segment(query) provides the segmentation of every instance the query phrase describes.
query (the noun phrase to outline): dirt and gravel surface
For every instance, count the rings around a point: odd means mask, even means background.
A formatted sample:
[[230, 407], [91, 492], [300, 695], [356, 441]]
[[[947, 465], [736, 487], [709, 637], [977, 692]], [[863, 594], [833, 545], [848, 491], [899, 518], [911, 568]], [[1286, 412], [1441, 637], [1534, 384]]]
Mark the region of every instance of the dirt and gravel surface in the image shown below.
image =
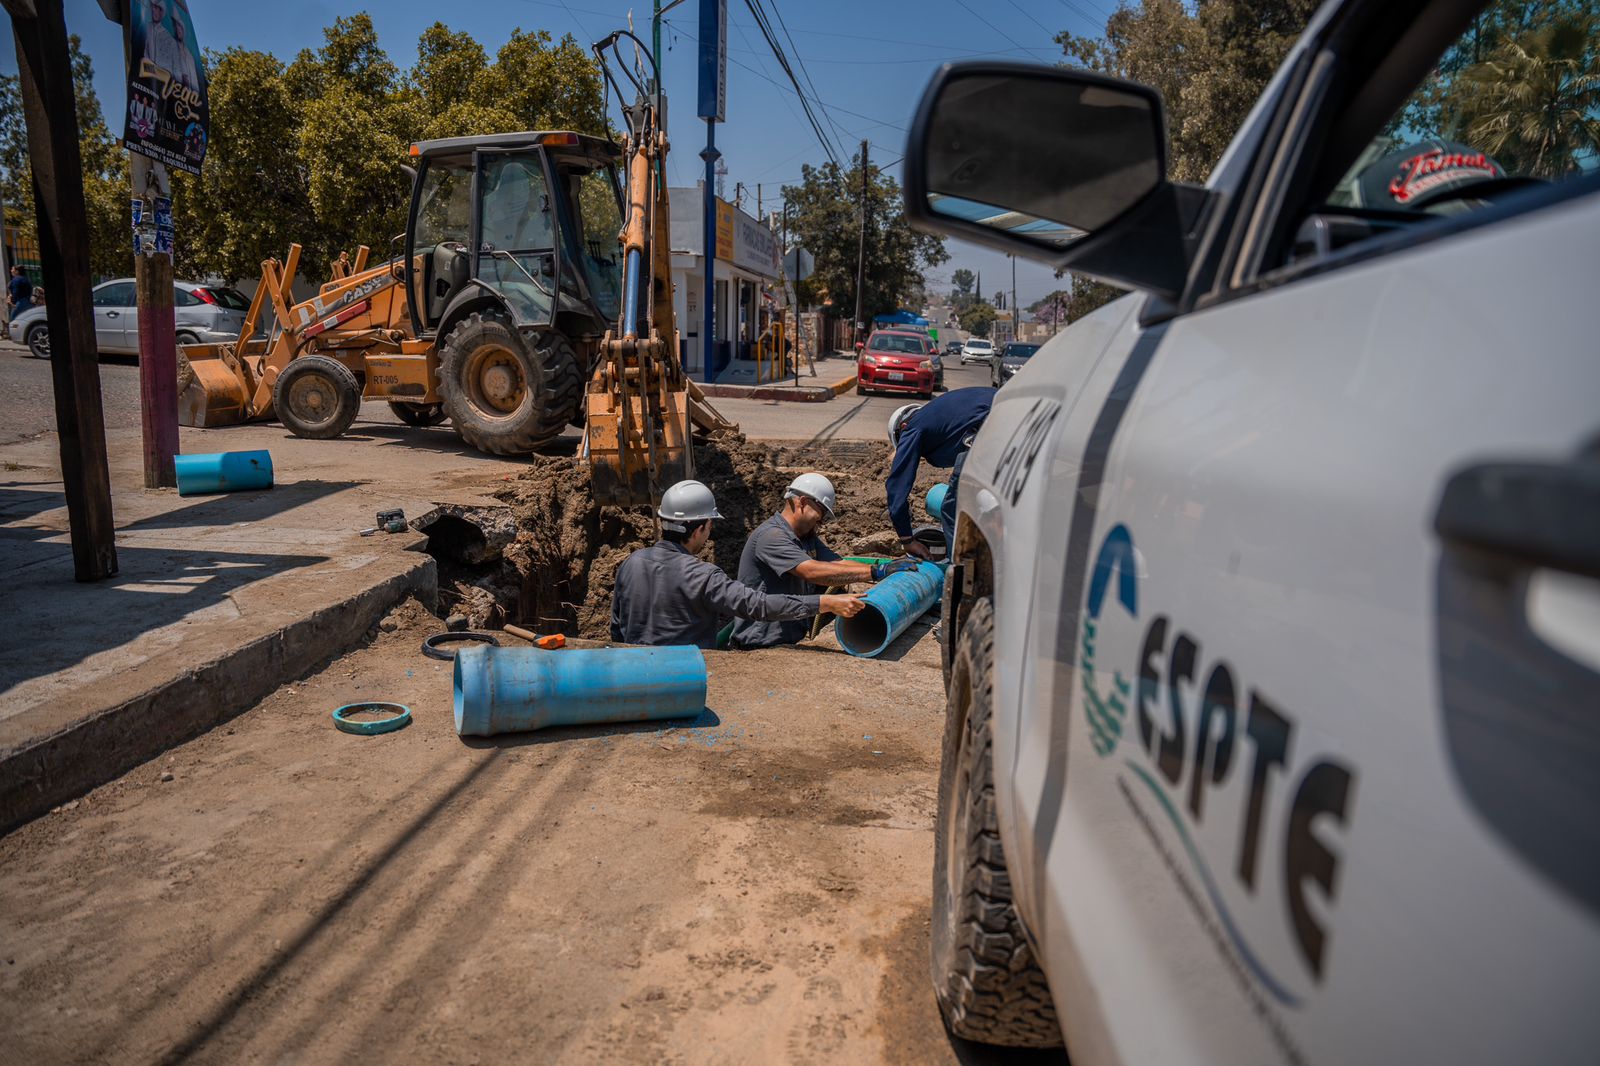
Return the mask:
[[[984, 1060], [979, 1050], [946, 1038], [926, 980], [930, 865], [943, 692], [935, 642], [922, 626], [886, 660], [857, 660], [819, 646], [709, 655], [709, 709], [693, 722], [562, 730], [466, 742], [452, 732], [449, 666], [418, 655], [418, 642], [440, 623], [414, 602], [397, 609], [366, 645], [280, 690], [245, 714], [0, 840], [0, 1026], [10, 1062], [940, 1062]], [[343, 703], [382, 698], [411, 705], [416, 721], [395, 734], [360, 738], [335, 731], [329, 713]]]

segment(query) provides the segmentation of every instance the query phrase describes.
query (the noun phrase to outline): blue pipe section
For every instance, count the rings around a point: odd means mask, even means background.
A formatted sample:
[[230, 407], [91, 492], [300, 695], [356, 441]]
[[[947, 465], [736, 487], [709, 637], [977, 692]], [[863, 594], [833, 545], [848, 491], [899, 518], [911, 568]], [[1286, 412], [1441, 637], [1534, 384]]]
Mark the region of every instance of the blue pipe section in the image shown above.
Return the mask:
[[180, 496], [271, 488], [273, 484], [273, 468], [270, 453], [265, 450], [201, 454], [180, 454], [174, 457], [177, 486]]
[[880, 654], [914, 621], [940, 602], [944, 585], [945, 571], [942, 564], [922, 561], [915, 570], [891, 575], [863, 595], [867, 607], [853, 618], [836, 618], [835, 633], [841, 646], [850, 654], [860, 657], [874, 657]]
[[928, 490], [925, 503], [928, 514], [936, 520], [940, 518], [943, 506], [950, 486], [946, 483], [938, 483]]
[[639, 298], [642, 286], [640, 269], [641, 255], [640, 250], [634, 249], [627, 253], [624, 277], [625, 309], [624, 316], [625, 336], [635, 337], [648, 334], [647, 330], [641, 332], [639, 318]]
[[707, 677], [705, 661], [697, 647], [578, 649], [553, 651], [531, 648], [472, 645], [458, 649], [454, 662], [453, 687], [455, 728], [460, 736], [487, 736], [559, 726], [627, 722], [697, 716], [706, 706]]

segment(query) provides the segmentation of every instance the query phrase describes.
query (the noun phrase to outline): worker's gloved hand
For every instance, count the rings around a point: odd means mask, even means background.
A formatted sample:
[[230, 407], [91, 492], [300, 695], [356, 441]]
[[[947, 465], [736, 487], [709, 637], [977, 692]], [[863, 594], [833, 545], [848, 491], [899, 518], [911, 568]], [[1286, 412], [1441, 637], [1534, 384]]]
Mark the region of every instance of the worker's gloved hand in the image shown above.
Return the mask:
[[912, 537], [905, 537], [900, 540], [903, 547], [909, 556], [919, 559], [931, 561], [932, 557], [930, 552], [926, 545]]
[[830, 613], [847, 618], [853, 617], [862, 611], [867, 604], [857, 595], [821, 595], [820, 600], [820, 611], [824, 613]]
[[871, 577], [873, 581], [881, 581], [890, 575], [915, 570], [919, 564], [917, 560], [907, 557], [899, 559], [873, 564], [871, 568]]

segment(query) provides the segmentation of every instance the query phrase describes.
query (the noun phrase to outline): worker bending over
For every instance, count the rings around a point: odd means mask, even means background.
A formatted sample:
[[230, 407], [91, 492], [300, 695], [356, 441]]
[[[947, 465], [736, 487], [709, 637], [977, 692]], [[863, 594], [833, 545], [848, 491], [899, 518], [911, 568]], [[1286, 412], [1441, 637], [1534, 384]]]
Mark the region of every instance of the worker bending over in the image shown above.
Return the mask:
[[[819, 537], [818, 529], [835, 516], [836, 494], [830, 479], [816, 472], [797, 476], [786, 490], [780, 511], [754, 530], [745, 543], [738, 571], [739, 580], [753, 589], [771, 595], [805, 596], [816, 586], [824, 588], [860, 581], [878, 581], [892, 573], [915, 569], [917, 562], [908, 559], [872, 564], [844, 560]], [[731, 642], [734, 647], [749, 649], [796, 643], [808, 636], [809, 624], [804, 620], [775, 619], [770, 620], [741, 619], [735, 623]]]
[[915, 482], [919, 463], [924, 460], [934, 467], [951, 469], [947, 493], [939, 516], [948, 550], [953, 552], [958, 483], [962, 467], [973, 439], [988, 415], [996, 389], [989, 387], [973, 387], [950, 391], [925, 404], [906, 404], [896, 410], [889, 421], [888, 436], [895, 453], [886, 484], [888, 510], [893, 526], [908, 554], [929, 559], [929, 549], [913, 538], [909, 498]]
[[692, 645], [713, 650], [722, 619], [727, 616], [764, 620], [803, 620], [825, 611], [851, 618], [865, 606], [858, 597], [845, 595], [766, 595], [728, 577], [720, 568], [697, 557], [709, 538], [711, 520], [720, 517], [710, 489], [696, 480], [675, 483], [663, 496], [659, 510], [663, 537], [655, 545], [635, 551], [617, 570], [610, 631], [613, 641], [654, 646]]

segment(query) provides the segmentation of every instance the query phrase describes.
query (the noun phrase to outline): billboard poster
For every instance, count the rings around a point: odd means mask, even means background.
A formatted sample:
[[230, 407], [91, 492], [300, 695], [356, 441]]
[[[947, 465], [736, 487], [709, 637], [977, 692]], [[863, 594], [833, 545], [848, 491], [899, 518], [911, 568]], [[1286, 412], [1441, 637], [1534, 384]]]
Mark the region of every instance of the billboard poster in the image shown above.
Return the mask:
[[124, 143], [127, 148], [172, 168], [199, 175], [207, 145], [209, 118], [204, 69], [186, 0], [128, 0], [124, 22], [129, 84]]

